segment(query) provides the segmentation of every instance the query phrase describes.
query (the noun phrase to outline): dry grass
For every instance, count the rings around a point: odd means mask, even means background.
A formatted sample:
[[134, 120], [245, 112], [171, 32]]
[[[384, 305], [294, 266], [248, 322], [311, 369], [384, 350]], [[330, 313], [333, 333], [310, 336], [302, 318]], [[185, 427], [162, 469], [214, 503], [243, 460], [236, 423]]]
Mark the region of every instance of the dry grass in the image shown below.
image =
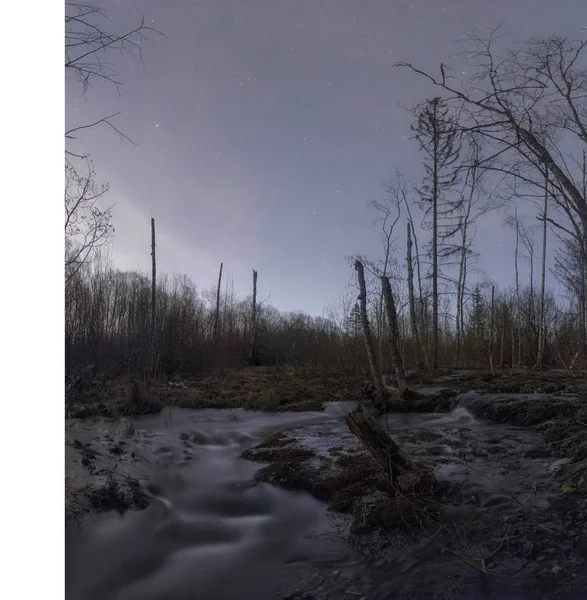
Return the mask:
[[146, 386], [144, 393], [149, 402], [137, 402], [134, 382], [122, 379], [103, 383], [98, 386], [88, 388], [84, 395], [71, 407], [69, 415], [81, 418], [94, 415], [117, 418], [125, 415], [156, 411], [168, 406], [196, 409], [210, 408], [215, 409], [229, 409], [242, 408], [269, 412], [286, 411], [306, 411], [321, 410], [324, 403], [360, 399], [363, 381], [360, 377], [337, 374], [326, 375], [283, 368], [247, 367], [175, 382], [153, 381]]

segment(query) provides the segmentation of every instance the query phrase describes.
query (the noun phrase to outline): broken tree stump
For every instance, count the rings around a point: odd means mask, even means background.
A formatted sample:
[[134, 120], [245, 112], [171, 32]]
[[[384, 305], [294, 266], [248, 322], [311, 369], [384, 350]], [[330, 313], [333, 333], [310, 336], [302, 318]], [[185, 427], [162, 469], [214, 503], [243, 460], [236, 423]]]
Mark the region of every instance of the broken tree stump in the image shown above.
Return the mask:
[[380, 366], [378, 364], [374, 349], [374, 345], [369, 322], [367, 307], [367, 294], [364, 273], [364, 267], [361, 261], [357, 259], [354, 264], [357, 274], [360, 293], [358, 297], [359, 303], [359, 311], [366, 351], [373, 383], [376, 393], [373, 399], [374, 406], [378, 413], [382, 414], [387, 411], [387, 404], [388, 394], [383, 382]]
[[345, 422], [350, 430], [360, 441], [371, 456], [387, 475], [390, 487], [396, 493], [409, 494], [416, 494], [433, 492], [436, 487], [436, 481], [433, 475], [425, 466], [410, 461], [403, 453], [401, 449], [377, 422], [364, 406], [360, 406], [345, 416]]

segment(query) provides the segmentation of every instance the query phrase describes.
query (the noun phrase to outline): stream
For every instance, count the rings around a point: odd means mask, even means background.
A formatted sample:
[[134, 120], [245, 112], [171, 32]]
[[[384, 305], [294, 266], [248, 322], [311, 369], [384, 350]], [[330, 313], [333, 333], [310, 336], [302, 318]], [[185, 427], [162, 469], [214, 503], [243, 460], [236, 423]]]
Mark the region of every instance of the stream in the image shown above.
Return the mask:
[[[331, 446], [352, 441], [342, 418], [351, 405], [328, 404], [323, 412], [269, 414], [249, 411], [166, 409], [160, 415], [137, 417], [133, 421], [73, 420], [66, 421], [66, 442], [91, 443], [119, 477], [140, 477], [152, 501], [147, 509], [119, 514], [115, 511], [87, 516], [82, 527], [66, 528], [66, 595], [69, 600], [206, 600], [298, 598], [404, 598], [414, 583], [432, 587], [448, 578], [463, 579], [461, 562], [444, 558], [436, 571], [426, 567], [440, 552], [422, 544], [399, 551], [391, 549], [359, 553], [347, 543], [345, 522], [308, 494], [287, 491], [253, 478], [263, 464], [242, 459], [240, 454], [277, 431], [286, 430], [326, 461]], [[541, 447], [541, 435], [510, 426], [489, 424], [476, 419], [464, 408], [458, 407], [448, 414], [431, 413], [387, 415], [387, 424], [396, 440], [412, 458], [431, 464], [438, 479], [466, 484], [468, 493], [478, 496], [474, 510], [498, 511], [518, 504], [538, 509], [548, 507], [552, 459], [531, 458], [531, 449]], [[287, 595], [286, 591], [307, 582], [306, 587], [316, 586], [316, 572], [322, 573], [323, 593]], [[333, 580], [341, 571], [360, 583], [350, 590], [347, 584], [324, 584], [324, 572]], [[72, 470], [81, 481], [89, 476], [82, 465], [72, 459]], [[421, 560], [421, 570], [404, 567]], [[459, 512], [456, 518], [468, 519], [471, 515]]]
[[[239, 458], [243, 451], [275, 431], [314, 422], [341, 421], [342, 410], [332, 405], [323, 413], [295, 413], [269, 414], [240, 411], [170, 409], [158, 415], [136, 418], [126, 457], [118, 461], [120, 473], [138, 473], [145, 482], [153, 501], [147, 510], [119, 515], [114, 512], [89, 518], [81, 531], [73, 528], [66, 533], [66, 596], [72, 600], [106, 599], [141, 600], [196, 598], [200, 600], [245, 598], [274, 599], [288, 575], [295, 577], [295, 566], [313, 561], [339, 563], [349, 560], [350, 551], [336, 535], [327, 535], [325, 506], [308, 495], [291, 493], [252, 478], [261, 465]], [[106, 453], [109, 442], [124, 434], [125, 424], [96, 420], [67, 422], [66, 437], [92, 443]]]

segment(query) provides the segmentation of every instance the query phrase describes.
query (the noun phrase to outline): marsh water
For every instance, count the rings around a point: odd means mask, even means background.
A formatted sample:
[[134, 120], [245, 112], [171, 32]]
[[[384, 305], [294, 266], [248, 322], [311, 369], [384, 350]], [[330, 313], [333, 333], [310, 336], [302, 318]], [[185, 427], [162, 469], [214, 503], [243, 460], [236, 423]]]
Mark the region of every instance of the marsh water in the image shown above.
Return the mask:
[[[69, 600], [173, 600], [270, 599], [282, 597], [287, 589], [305, 579], [311, 581], [316, 570], [338, 573], [345, 570], [362, 579], [373, 579], [362, 592], [348, 592], [359, 598], [400, 598], [410, 574], [397, 568], [377, 579], [375, 566], [347, 544], [342, 529], [323, 504], [306, 494], [287, 491], [254, 480], [255, 471], [263, 465], [242, 459], [241, 453], [279, 429], [300, 433], [305, 443], [319, 447], [321, 432], [337, 436], [346, 429], [343, 418], [350, 405], [329, 404], [323, 412], [269, 414], [243, 411], [169, 409], [158, 415], [136, 418], [133, 423], [102, 420], [68, 420], [65, 439], [91, 443], [105, 455], [115, 440], [124, 439], [125, 454], [116, 458], [117, 476], [140, 476], [152, 500], [146, 511], [112, 512], [88, 517], [81, 526], [66, 531], [66, 590]], [[529, 502], [537, 507], [548, 505], [548, 460], [526, 457], [528, 450], [541, 445], [540, 435], [513, 427], [490, 424], [474, 419], [466, 409], [457, 406], [450, 414], [390, 414], [386, 420], [396, 439], [414, 458], [432, 464], [438, 478], [466, 483], [471, 493], [481, 495], [478, 507], [497, 511], [501, 503]], [[449, 571], [426, 569], [431, 584], [450, 575]], [[288, 597], [342, 597], [326, 594]], [[396, 583], [390, 573], [399, 574]]]

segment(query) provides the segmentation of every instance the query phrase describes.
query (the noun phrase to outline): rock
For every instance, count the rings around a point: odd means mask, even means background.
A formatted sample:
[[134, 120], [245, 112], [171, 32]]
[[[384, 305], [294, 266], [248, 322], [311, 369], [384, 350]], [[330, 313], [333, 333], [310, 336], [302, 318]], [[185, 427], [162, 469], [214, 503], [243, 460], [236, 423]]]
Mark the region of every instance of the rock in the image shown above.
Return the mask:
[[556, 575], [556, 574], [560, 574], [558, 573], [562, 572], [562, 567], [558, 566], [560, 565], [556, 565], [552, 567], [551, 572]]
[[548, 468], [548, 472], [551, 474], [556, 474], [562, 471], [563, 467], [571, 462], [571, 458], [562, 458], [552, 463]]

